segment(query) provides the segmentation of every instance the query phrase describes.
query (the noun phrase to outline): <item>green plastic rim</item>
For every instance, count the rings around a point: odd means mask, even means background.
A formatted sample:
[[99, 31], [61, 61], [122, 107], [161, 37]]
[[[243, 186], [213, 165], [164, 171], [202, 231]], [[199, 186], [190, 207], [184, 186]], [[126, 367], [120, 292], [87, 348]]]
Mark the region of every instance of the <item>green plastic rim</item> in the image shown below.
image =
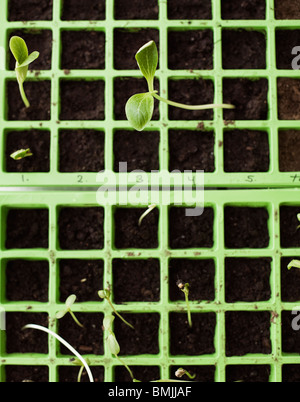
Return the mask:
[[[299, 190], [275, 190], [215, 191], [205, 191], [205, 207], [212, 207], [214, 211], [214, 244], [212, 248], [204, 248], [177, 250], [171, 249], [168, 241], [169, 215], [169, 206], [159, 205], [158, 249], [153, 250], [135, 249], [119, 250], [114, 247], [114, 216], [115, 206], [104, 206], [104, 248], [100, 250], [76, 251], [65, 251], [60, 249], [58, 239], [58, 214], [62, 206], [80, 207], [97, 206], [95, 192], [46, 192], [2, 193], [0, 197], [1, 217], [1, 276], [0, 297], [1, 307], [7, 312], [16, 312], [47, 313], [52, 320], [58, 311], [62, 309], [63, 303], [59, 302], [59, 261], [67, 258], [78, 259], [98, 259], [104, 262], [103, 283], [113, 283], [112, 261], [116, 259], [139, 260], [154, 258], [160, 260], [160, 302], [133, 302], [116, 305], [118, 312], [143, 313], [159, 313], [159, 354], [153, 355], [123, 356], [128, 366], [159, 366], [161, 378], [169, 378], [171, 366], [185, 367], [190, 365], [207, 366], [215, 366], [215, 381], [223, 383], [226, 379], [226, 367], [230, 365], [266, 365], [271, 368], [270, 382], [281, 382], [283, 365], [300, 364], [300, 355], [284, 353], [282, 349], [282, 326], [281, 317], [282, 311], [292, 311], [298, 303], [282, 302], [281, 279], [280, 266], [282, 257], [290, 257], [299, 255], [299, 248], [281, 248], [281, 240], [279, 212], [282, 205], [299, 206]], [[215, 353], [210, 355], [196, 356], [170, 355], [170, 332], [169, 317], [171, 312], [183, 312], [186, 302], [172, 302], [169, 298], [169, 261], [176, 258], [197, 259], [213, 259], [215, 264], [215, 301], [190, 301], [192, 313], [214, 313], [216, 317], [216, 326], [214, 338]], [[226, 303], [225, 294], [225, 271], [224, 262], [226, 257], [245, 257], [250, 258], [267, 257], [272, 259], [270, 280], [271, 296], [267, 302], [248, 302]], [[250, 354], [243, 356], [228, 357], [225, 352], [226, 338], [226, 312], [245, 312], [268, 312], [270, 316], [270, 337], [272, 348], [271, 354]], [[224, 232], [224, 207], [230, 206], [264, 207], [269, 213], [268, 229], [270, 237], [269, 245], [262, 249], [230, 249], [225, 247]], [[49, 262], [49, 299], [47, 303], [7, 301], [5, 293], [5, 262], [14, 259], [41, 259]], [[9, 250], [5, 248], [6, 220], [7, 210], [15, 208], [46, 208], [49, 212], [49, 249], [17, 249]], [[58, 342], [48, 337], [49, 352], [47, 355], [6, 353], [6, 331], [0, 331], [1, 336], [0, 349], [0, 381], [5, 383], [5, 367], [12, 365], [28, 365], [47, 366], [49, 370], [49, 381], [58, 382], [58, 367], [70, 365], [69, 356], [60, 355]], [[88, 355], [92, 371], [94, 366], [104, 366], [104, 381], [109, 382], [114, 381], [114, 368], [120, 365], [104, 344], [104, 354], [100, 356]], [[111, 310], [107, 302], [89, 302], [74, 304], [74, 312], [97, 312], [110, 314]], [[57, 321], [50, 326], [55, 332], [58, 327]], [[172, 192], [171, 197], [171, 206], [175, 198]], [[189, 196], [185, 201], [189, 205]]]
[[[280, 29], [299, 29], [299, 20], [276, 20], [274, 12], [274, 0], [266, 0], [266, 20], [221, 20], [221, 0], [212, 1], [212, 20], [169, 20], [167, 16], [167, 1], [159, 0], [159, 16], [158, 20], [122, 21], [114, 19], [114, 1], [106, 1], [106, 19], [102, 21], [61, 21], [62, 1], [55, 1], [53, 7], [53, 20], [27, 23], [7, 21], [7, 1], [3, 2], [0, 20], [0, 47], [7, 54], [9, 32], [18, 29], [46, 29], [51, 31], [53, 36], [52, 67], [49, 71], [40, 71], [39, 77], [35, 78], [35, 71], [29, 75], [29, 80], [51, 80], [51, 121], [31, 122], [7, 121], [5, 86], [7, 81], [15, 79], [15, 73], [6, 68], [0, 75], [0, 91], [3, 100], [0, 109], [0, 144], [4, 151], [6, 134], [10, 130], [24, 130], [32, 128], [47, 130], [51, 132], [50, 169], [49, 173], [9, 173], [5, 171], [5, 156], [2, 150], [0, 168], [0, 182], [2, 186], [97, 186], [96, 173], [59, 173], [59, 143], [60, 129], [71, 129], [90, 128], [105, 132], [105, 169], [113, 172], [114, 160], [113, 138], [116, 130], [129, 128], [128, 122], [114, 119], [114, 79], [121, 77], [131, 77], [142, 78], [139, 70], [116, 70], [114, 66], [114, 30], [118, 28], [130, 29], [153, 28], [159, 30], [160, 54], [160, 68], [157, 73], [161, 94], [168, 95], [168, 80], [182, 78], [195, 79], [200, 76], [214, 83], [215, 103], [223, 103], [223, 78], [248, 78], [254, 80], [261, 78], [268, 80], [268, 119], [260, 121], [236, 121], [234, 126], [225, 126], [222, 110], [215, 110], [213, 121], [203, 121], [203, 130], [214, 132], [215, 138], [214, 152], [215, 156], [215, 172], [205, 174], [205, 186], [210, 187], [258, 187], [275, 186], [280, 187], [299, 186], [299, 172], [280, 172], [278, 134], [281, 129], [299, 130], [298, 121], [278, 119], [277, 79], [281, 77], [298, 78], [298, 72], [291, 70], [278, 70], [276, 66], [276, 31]], [[230, 129], [251, 129], [267, 132], [269, 140], [270, 165], [268, 172], [254, 173], [225, 173], [224, 168], [223, 133]], [[66, 79], [101, 80], [105, 82], [105, 121], [59, 121], [60, 103], [60, 82]], [[173, 30], [189, 30], [192, 29], [210, 29], [214, 34], [214, 68], [210, 70], [169, 70], [168, 65], [168, 33]], [[105, 55], [105, 70], [72, 70], [67, 77], [60, 67], [61, 43], [61, 31], [70, 29], [81, 30], [97, 30], [105, 33], [106, 46]], [[263, 32], [266, 37], [266, 70], [226, 70], [222, 68], [222, 29], [237, 29], [241, 28]], [[169, 130], [174, 129], [196, 130], [200, 121], [176, 121], [168, 119], [168, 106], [160, 103], [160, 120], [151, 122], [148, 129], [160, 132], [159, 159], [160, 171], [169, 171]], [[138, 175], [131, 175], [128, 179], [128, 185], [140, 182]]]

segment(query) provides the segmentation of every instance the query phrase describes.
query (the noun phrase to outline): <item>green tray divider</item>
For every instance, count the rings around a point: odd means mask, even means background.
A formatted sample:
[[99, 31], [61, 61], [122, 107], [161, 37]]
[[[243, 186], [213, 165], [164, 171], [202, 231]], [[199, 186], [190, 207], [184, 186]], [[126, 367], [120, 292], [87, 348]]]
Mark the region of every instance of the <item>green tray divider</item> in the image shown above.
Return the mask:
[[[261, 121], [236, 121], [234, 125], [224, 126], [223, 111], [215, 109], [213, 121], [203, 121], [205, 130], [213, 130], [215, 134], [215, 172], [205, 174], [205, 186], [210, 187], [256, 188], [273, 187], [300, 187], [300, 172], [280, 172], [278, 162], [278, 129], [298, 129], [298, 121], [286, 120], [278, 120], [277, 103], [277, 78], [282, 77], [298, 78], [298, 71], [288, 70], [280, 70], [276, 69], [275, 34], [276, 29], [299, 29], [299, 20], [276, 20], [274, 13], [274, 0], [266, 0], [266, 20], [221, 20], [221, 0], [212, 1], [213, 20], [168, 20], [167, 15], [167, 3], [163, 0], [159, 0], [159, 20], [130, 20], [122, 21], [114, 19], [114, 1], [106, 1], [106, 19], [102, 21], [64, 21], [60, 20], [61, 8], [61, 1], [54, 2], [52, 21], [35, 21], [27, 23], [7, 21], [7, 4], [5, 0], [1, 14], [0, 45], [8, 49], [8, 32], [17, 29], [50, 29], [53, 35], [52, 70], [41, 70], [38, 80], [52, 80], [51, 99], [51, 121], [38, 122], [6, 121], [6, 105], [4, 101], [0, 109], [0, 141], [4, 148], [4, 133], [10, 130], [19, 129], [42, 128], [51, 131], [50, 173], [5, 173], [5, 160], [1, 160], [0, 173], [0, 184], [6, 186], [80, 187], [84, 186], [97, 187], [97, 173], [59, 173], [58, 148], [59, 133], [61, 129], [83, 128], [98, 129], [105, 132], [105, 168], [109, 171], [113, 170], [113, 137], [116, 130], [129, 128], [128, 122], [114, 119], [114, 79], [122, 77], [131, 77], [142, 78], [139, 70], [115, 70], [113, 61], [114, 37], [114, 30], [118, 28], [155, 28], [159, 30], [160, 48], [160, 68], [157, 74], [162, 94], [168, 97], [168, 80], [182, 78], [195, 79], [199, 76], [213, 81], [215, 86], [215, 101], [222, 102], [223, 78], [267, 78], [269, 85], [268, 101], [270, 110], [268, 119]], [[223, 169], [224, 164], [223, 147], [218, 146], [223, 140], [223, 131], [233, 129], [249, 129], [266, 131], [269, 135], [270, 157], [270, 168], [268, 172], [250, 173], [225, 173]], [[99, 79], [105, 81], [105, 121], [59, 121], [60, 97], [60, 81], [67, 79]], [[214, 68], [210, 70], [170, 70], [167, 65], [168, 43], [168, 31], [173, 30], [189, 30], [192, 29], [208, 29], [214, 32]], [[61, 44], [60, 39], [61, 30], [86, 29], [104, 31], [106, 36], [106, 48], [105, 53], [106, 65], [104, 70], [72, 70], [67, 76], [60, 67]], [[222, 65], [222, 29], [235, 29], [242, 28], [266, 32], [266, 56], [267, 68], [263, 70], [223, 70]], [[168, 106], [160, 103], [160, 120], [151, 122], [148, 129], [160, 132], [161, 139], [159, 152], [160, 170], [168, 170], [169, 158], [168, 129], [187, 129], [196, 130], [199, 121], [173, 121], [168, 119]], [[5, 81], [15, 79], [15, 72], [5, 70], [0, 79], [0, 93], [5, 94]], [[138, 183], [138, 175], [128, 175], [128, 186]], [[29, 80], [36, 80], [34, 71], [29, 74]], [[169, 183], [162, 182], [161, 187]], [[147, 174], [149, 181], [151, 174]]]
[[[299, 248], [282, 248], [280, 244], [279, 209], [281, 205], [299, 205], [299, 190], [240, 190], [237, 198], [237, 191], [210, 190], [205, 192], [205, 206], [214, 208], [214, 246], [210, 249], [198, 249], [174, 250], [169, 247], [168, 237], [169, 219], [169, 207], [160, 204], [158, 208], [160, 213], [159, 228], [159, 247], [154, 250], [119, 250], [114, 247], [114, 216], [115, 206], [104, 206], [105, 221], [104, 226], [105, 242], [103, 250], [75, 251], [61, 250], [58, 243], [58, 215], [61, 207], [70, 206], [97, 206], [95, 192], [30, 192], [18, 193], [9, 192], [0, 194], [0, 222], [1, 226], [0, 239], [1, 250], [0, 303], [7, 312], [26, 312], [30, 306], [30, 312], [43, 312], [49, 315], [52, 330], [58, 330], [58, 323], [52, 320], [62, 304], [59, 300], [59, 260], [69, 258], [78, 259], [104, 259], [104, 287], [108, 283], [113, 284], [112, 261], [117, 258], [132, 260], [141, 260], [151, 258], [160, 259], [161, 275], [160, 301], [151, 303], [143, 302], [116, 305], [118, 311], [136, 313], [151, 312], [160, 314], [159, 345], [159, 355], [124, 356], [128, 365], [154, 365], [160, 367], [162, 377], [168, 377], [170, 366], [211, 365], [216, 367], [215, 381], [223, 383], [226, 379], [226, 366], [231, 365], [262, 364], [271, 366], [270, 382], [278, 382], [282, 381], [282, 364], [300, 364], [300, 356], [292, 354], [286, 354], [282, 352], [281, 312], [285, 310], [290, 311], [298, 304], [281, 302], [281, 285], [280, 258], [299, 255]], [[191, 308], [194, 313], [215, 312], [217, 323], [215, 334], [215, 353], [211, 355], [197, 356], [171, 356], [170, 349], [169, 313], [185, 311], [185, 302], [170, 302], [169, 297], [169, 260], [175, 258], [205, 259], [209, 258], [215, 260], [215, 285], [216, 293], [214, 302], [191, 302]], [[272, 257], [272, 265], [270, 281], [271, 297], [268, 302], [251, 302], [227, 303], [225, 297], [225, 275], [224, 262], [226, 257]], [[225, 353], [225, 313], [231, 311], [268, 311], [272, 316], [270, 334], [273, 352], [269, 355], [251, 354], [240, 357], [228, 357]], [[268, 247], [263, 249], [227, 249], [224, 245], [224, 209], [226, 205], [264, 207], [269, 211], [269, 225], [270, 243]], [[5, 275], [4, 264], [8, 259], [44, 259], [49, 261], [49, 299], [48, 303], [28, 302], [8, 302], [5, 297]], [[49, 249], [43, 250], [36, 249], [12, 250], [5, 249], [6, 223], [6, 212], [11, 208], [49, 208]], [[49, 381], [54, 382], [58, 381], [58, 366], [69, 365], [69, 356], [60, 355], [57, 341], [49, 339], [49, 355], [14, 354], [10, 355], [5, 352], [5, 331], [1, 331], [0, 339], [0, 381], [5, 381], [5, 365], [45, 365], [49, 367]], [[114, 381], [114, 367], [120, 365], [111, 355], [104, 344], [104, 356], [88, 356], [92, 366], [103, 365], [105, 372], [105, 381]], [[74, 312], [95, 312], [110, 313], [110, 305], [100, 302], [75, 303]], [[175, 198], [172, 192], [171, 197], [171, 206]], [[147, 207], [143, 202], [139, 207]]]

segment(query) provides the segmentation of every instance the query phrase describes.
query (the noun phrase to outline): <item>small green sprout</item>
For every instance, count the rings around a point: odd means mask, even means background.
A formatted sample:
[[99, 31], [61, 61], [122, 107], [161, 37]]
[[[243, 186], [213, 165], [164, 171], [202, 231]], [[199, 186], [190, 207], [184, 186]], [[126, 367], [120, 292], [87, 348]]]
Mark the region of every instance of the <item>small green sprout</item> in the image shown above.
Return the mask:
[[137, 380], [136, 380], [131, 370], [130, 369], [122, 359], [118, 356], [120, 352], [120, 347], [113, 330], [112, 328], [115, 317], [112, 315], [107, 315], [103, 320], [103, 329], [109, 333], [106, 339], [107, 345], [110, 351], [122, 365], [126, 368], [130, 375], [134, 383], [135, 382], [141, 382]]
[[127, 325], [131, 328], [134, 329], [134, 327], [123, 318], [116, 310], [111, 301], [110, 296], [111, 298], [111, 293], [109, 289], [99, 290], [98, 294], [101, 299], [103, 299], [107, 300], [112, 309], [117, 316]]
[[21, 149], [11, 154], [10, 157], [15, 160], [20, 160], [22, 159], [33, 155], [30, 149], [29, 148], [27, 149]]
[[65, 303], [65, 309], [64, 309], [60, 311], [56, 314], [56, 319], [60, 319], [62, 318], [68, 313], [71, 315], [75, 322], [79, 327], [84, 328], [84, 327], [78, 320], [75, 315], [72, 311], [72, 307], [76, 300], [76, 295], [70, 295], [67, 299]]
[[140, 217], [139, 222], [138, 221], [139, 226], [141, 226], [143, 221], [157, 206], [156, 204], [151, 204], [153, 205], [150, 205], [145, 213]]
[[[80, 366], [80, 367], [77, 378], [77, 382], [80, 383], [81, 381], [82, 375], [85, 368], [85, 366], [82, 362], [82, 361], [77, 358], [71, 358], [70, 361], [74, 366]], [[86, 362], [89, 366], [90, 364], [90, 363], [89, 359], [86, 359]]]
[[[297, 216], [298, 221], [300, 222], [300, 213], [298, 213]], [[300, 225], [298, 225], [297, 228], [298, 231], [300, 229]]]
[[185, 375], [187, 375], [189, 379], [193, 380], [194, 379], [196, 378], [196, 374], [193, 375], [191, 374], [186, 370], [182, 368], [179, 368], [175, 373], [175, 374], [177, 378], [181, 378]]
[[129, 99], [126, 105], [125, 110], [127, 118], [131, 126], [138, 131], [142, 131], [150, 121], [152, 119], [154, 108], [154, 98], [171, 106], [188, 110], [203, 110], [217, 108], [234, 109], [233, 105], [222, 104], [196, 105], [187, 105], [171, 101], [160, 96], [158, 94], [154, 89], [154, 79], [158, 64], [158, 52], [157, 47], [154, 41], [150, 41], [138, 50], [135, 57], [140, 70], [148, 84], [148, 92], [134, 95]]
[[184, 283], [181, 279], [179, 279], [176, 284], [177, 284], [178, 288], [184, 293], [185, 297], [185, 302], [186, 300], [188, 318], [189, 326], [192, 327], [191, 310], [190, 311], [189, 298], [189, 285], [188, 283]]
[[10, 40], [9, 46], [12, 53], [16, 61], [15, 70], [21, 96], [24, 103], [27, 108], [31, 106], [26, 96], [23, 85], [26, 79], [28, 71], [28, 66], [39, 57], [39, 52], [35, 51], [29, 55], [27, 46], [24, 40], [17, 36], [13, 36]]
[[287, 267], [290, 271], [292, 268], [296, 268], [300, 269], [300, 261], [298, 260], [292, 260], [288, 265]]

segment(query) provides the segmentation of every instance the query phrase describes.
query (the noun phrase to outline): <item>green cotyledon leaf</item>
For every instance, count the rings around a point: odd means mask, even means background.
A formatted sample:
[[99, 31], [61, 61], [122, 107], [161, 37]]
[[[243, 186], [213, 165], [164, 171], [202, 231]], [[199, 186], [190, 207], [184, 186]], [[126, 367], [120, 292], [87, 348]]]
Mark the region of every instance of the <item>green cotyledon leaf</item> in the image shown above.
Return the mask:
[[134, 129], [138, 131], [142, 131], [152, 118], [154, 109], [154, 100], [153, 96], [149, 93], [143, 93], [141, 94], [137, 94], [132, 96], [127, 102], [125, 110], [127, 118], [130, 124]]

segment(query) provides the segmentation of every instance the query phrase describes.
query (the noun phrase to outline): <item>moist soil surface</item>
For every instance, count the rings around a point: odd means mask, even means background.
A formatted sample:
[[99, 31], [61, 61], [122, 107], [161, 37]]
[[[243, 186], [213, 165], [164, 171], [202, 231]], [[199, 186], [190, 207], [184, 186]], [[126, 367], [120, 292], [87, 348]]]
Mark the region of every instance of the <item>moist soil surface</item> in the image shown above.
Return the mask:
[[170, 171], [178, 170], [182, 172], [186, 170], [190, 170], [194, 172], [198, 170], [203, 170], [206, 172], [214, 172], [215, 168], [215, 157], [214, 153], [215, 137], [214, 132], [207, 132], [183, 130], [169, 130], [169, 156], [170, 154], [169, 167]]
[[247, 383], [268, 383], [270, 378], [271, 370], [270, 366], [266, 365], [231, 365], [233, 366], [228, 365], [226, 368], [226, 382], [234, 382], [234, 383], [238, 382]]
[[298, 150], [300, 146], [300, 131], [292, 130], [280, 130], [279, 133], [279, 170], [282, 172], [293, 172], [300, 171], [300, 159], [298, 155]]
[[233, 20], [247, 20], [251, 19], [258, 20], [265, 19], [266, 13], [266, 0], [221, 0], [221, 9], [222, 19], [228, 20], [232, 19]]
[[270, 157], [268, 133], [258, 131], [242, 130], [224, 131], [224, 168], [225, 172], [266, 172], [269, 170], [270, 162]]
[[53, 0], [10, 0], [8, 3], [8, 21], [28, 21], [47, 20], [47, 21], [52, 19], [53, 11], [52, 13], [53, 5]]
[[284, 0], [286, 1], [279, 0], [275, 0], [275, 13], [276, 19], [291, 19], [291, 20], [300, 18], [300, 4], [298, 0]]
[[286, 248], [291, 248], [295, 247], [296, 248], [300, 247], [300, 230], [298, 229], [299, 223], [297, 216], [300, 212], [300, 206], [280, 206], [280, 241], [281, 247]]
[[185, 0], [184, 2], [181, 0], [167, 0], [168, 12], [168, 19], [190, 19], [188, 20], [196, 19], [212, 19], [212, 13], [211, 0], [203, 0], [199, 2], [199, 0]]
[[[6, 146], [5, 150], [6, 158], [6, 172], [49, 172], [50, 168], [50, 131], [32, 130], [29, 131], [12, 131], [7, 133], [6, 140]], [[9, 156], [19, 149], [27, 149], [29, 148], [33, 155], [19, 160], [15, 160]]]
[[44, 366], [33, 366], [23, 365], [21, 366], [9, 365], [5, 367], [5, 375], [6, 381], [4, 382], [13, 383], [31, 382], [38, 383], [45, 383], [49, 382], [49, 371], [48, 367]]
[[300, 30], [281, 29], [276, 31], [276, 47], [277, 69], [292, 69], [292, 62], [295, 57], [292, 53], [293, 48], [299, 45], [300, 41]]
[[134, 20], [138, 19], [141, 20], [158, 19], [158, 13], [159, 9], [158, 4], [158, 0], [115, 0], [114, 9], [114, 16], [116, 20]]
[[62, 16], [62, 20], [72, 21], [72, 20], [76, 21], [83, 20], [89, 21], [96, 20], [105, 20], [105, 0], [99, 0], [95, 2], [94, 0], [63, 0]]
[[103, 132], [94, 130], [62, 130], [59, 134], [59, 172], [99, 172], [104, 170], [104, 155], [105, 141]]
[[277, 84], [278, 92], [278, 116], [280, 120], [300, 120], [300, 112], [298, 107], [300, 100], [300, 80], [291, 78], [278, 78]]
[[[147, 382], [155, 381], [161, 378], [160, 375], [160, 368], [156, 366], [129, 366], [135, 377], [138, 381]], [[114, 380], [116, 382], [132, 382], [132, 379], [129, 373], [125, 367], [121, 366], [116, 366], [115, 368], [114, 375], [115, 373]]]

